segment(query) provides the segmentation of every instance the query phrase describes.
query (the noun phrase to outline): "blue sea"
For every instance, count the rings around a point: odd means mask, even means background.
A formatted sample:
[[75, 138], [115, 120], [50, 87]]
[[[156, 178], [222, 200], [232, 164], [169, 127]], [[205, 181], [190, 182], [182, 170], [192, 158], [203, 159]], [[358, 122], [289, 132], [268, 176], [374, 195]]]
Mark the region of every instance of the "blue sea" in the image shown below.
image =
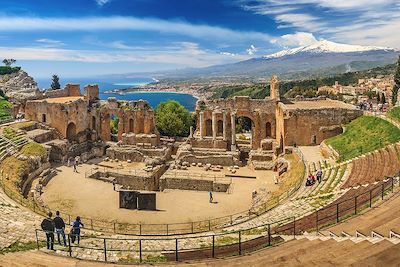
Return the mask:
[[[107, 94], [103, 92], [115, 89], [119, 89], [135, 87], [139, 85], [147, 84], [156, 81], [151, 78], [124, 78], [113, 80], [109, 80], [105, 81], [100, 78], [70, 78], [65, 81], [60, 79], [61, 86], [63, 87], [68, 83], [76, 83], [80, 84], [82, 94], [83, 92], [84, 85], [89, 84], [98, 84], [100, 92], [100, 99], [105, 100], [109, 97], [115, 97], [119, 100], [140, 100], [140, 99], [148, 101], [150, 105], [154, 108], [162, 101], [173, 100], [177, 101], [190, 111], [194, 111], [197, 99], [190, 94], [186, 94], [166, 92], [133, 92], [121, 95], [122, 94]], [[50, 88], [51, 80], [50, 78], [48, 79], [36, 79], [40, 89]]]

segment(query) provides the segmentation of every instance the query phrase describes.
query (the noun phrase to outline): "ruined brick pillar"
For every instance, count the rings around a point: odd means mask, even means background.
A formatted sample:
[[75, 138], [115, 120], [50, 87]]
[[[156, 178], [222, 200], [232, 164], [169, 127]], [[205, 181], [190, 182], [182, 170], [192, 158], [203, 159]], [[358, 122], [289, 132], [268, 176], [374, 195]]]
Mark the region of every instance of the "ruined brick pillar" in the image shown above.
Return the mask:
[[203, 139], [204, 125], [204, 113], [202, 110], [199, 115], [200, 115], [199, 118], [200, 119], [199, 124], [200, 130], [199, 128], [200, 135], [200, 139]]
[[225, 111], [223, 113], [223, 140], [226, 141], [227, 137], [227, 133], [226, 124], [227, 126], [226, 119], [226, 115], [227, 115]]
[[217, 124], [216, 116], [216, 112], [212, 112], [212, 134], [213, 140], [216, 140], [217, 132], [217, 127], [216, 122]]
[[231, 139], [232, 137], [231, 146], [231, 150], [234, 151], [236, 150], [236, 115], [233, 113], [231, 113], [231, 132], [232, 134]]

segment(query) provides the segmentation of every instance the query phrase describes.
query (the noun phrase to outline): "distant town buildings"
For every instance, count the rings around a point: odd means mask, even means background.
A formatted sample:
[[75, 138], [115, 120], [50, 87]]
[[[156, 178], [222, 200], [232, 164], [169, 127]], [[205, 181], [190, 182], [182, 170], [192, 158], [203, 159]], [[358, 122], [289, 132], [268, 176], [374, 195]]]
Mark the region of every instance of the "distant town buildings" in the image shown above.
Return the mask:
[[333, 86], [323, 86], [318, 88], [318, 93], [320, 94], [324, 93], [349, 95], [354, 96], [361, 95], [365, 94], [370, 91], [385, 95], [386, 101], [390, 101], [392, 96], [392, 89], [394, 85], [394, 78], [392, 75], [388, 76], [382, 76], [378, 76], [374, 78], [369, 78], [359, 79], [357, 85], [351, 85], [347, 86], [341, 85], [336, 81]]

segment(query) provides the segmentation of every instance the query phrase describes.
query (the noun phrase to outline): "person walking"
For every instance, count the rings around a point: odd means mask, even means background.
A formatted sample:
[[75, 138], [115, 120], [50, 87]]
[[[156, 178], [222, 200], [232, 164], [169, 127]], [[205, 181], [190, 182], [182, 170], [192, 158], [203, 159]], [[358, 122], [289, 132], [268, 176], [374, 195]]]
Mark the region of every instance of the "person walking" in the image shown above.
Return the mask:
[[116, 191], [116, 181], [115, 177], [112, 181], [113, 186], [113, 190]]
[[212, 203], [213, 201], [213, 194], [211, 190], [209, 193], [209, 202]]
[[316, 174], [318, 182], [321, 183], [322, 179], [322, 171], [323, 170], [319, 169]]
[[55, 229], [57, 236], [58, 244], [61, 245], [60, 236], [61, 235], [63, 239], [63, 243], [65, 247], [66, 245], [65, 228], [65, 224], [63, 220], [60, 216], [60, 212], [58, 211], [56, 211], [56, 216], [53, 221], [54, 221]]
[[73, 163], [73, 172], [77, 172], [75, 173], [79, 172], [77, 170], [77, 162], [74, 158]]
[[41, 226], [42, 230], [46, 233], [46, 239], [47, 249], [52, 250], [54, 250], [54, 223], [52, 219], [52, 212], [49, 212], [47, 218], [43, 219]]
[[72, 243], [75, 243], [76, 238], [77, 240], [78, 245], [80, 241], [80, 231], [81, 227], [84, 227], [83, 223], [81, 221], [80, 216], [77, 216], [75, 221], [72, 224], [71, 237]]

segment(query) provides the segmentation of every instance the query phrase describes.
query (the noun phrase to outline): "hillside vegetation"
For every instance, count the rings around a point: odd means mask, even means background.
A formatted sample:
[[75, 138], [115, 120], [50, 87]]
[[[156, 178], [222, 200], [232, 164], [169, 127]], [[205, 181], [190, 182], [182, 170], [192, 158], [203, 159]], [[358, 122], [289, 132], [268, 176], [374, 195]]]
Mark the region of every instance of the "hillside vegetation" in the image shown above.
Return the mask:
[[[370, 77], [374, 77], [378, 75], [389, 75], [395, 72], [396, 64], [391, 64], [384, 67], [379, 67], [364, 71], [350, 72], [338, 75], [325, 77], [323, 76], [305, 80], [281, 81], [279, 87], [280, 95], [289, 98], [293, 98], [298, 95], [302, 95], [305, 97], [313, 97], [317, 96], [318, 87], [325, 86], [333, 86], [336, 80], [342, 85], [347, 85], [356, 84], [360, 78]], [[269, 85], [258, 83], [251, 85], [226, 86], [218, 88], [214, 93], [213, 98], [225, 98], [239, 95], [244, 96], [249, 96], [253, 98], [264, 98], [269, 95], [270, 90]], [[334, 97], [333, 95], [328, 97]]]
[[21, 68], [22, 67], [18, 67], [4, 66], [0, 66], [0, 75], [3, 75], [10, 74], [18, 72]]
[[10, 110], [12, 106], [10, 102], [6, 100], [3, 96], [0, 95], [0, 120], [6, 118], [7, 118], [11, 116]]
[[326, 140], [327, 144], [332, 146], [340, 155], [338, 160], [339, 162], [351, 159], [355, 157], [380, 148], [400, 140], [400, 130], [390, 123], [380, 118], [369, 116], [362, 116], [354, 120], [345, 126], [345, 132], [339, 135]]
[[400, 107], [396, 107], [392, 108], [388, 113], [387, 111], [387, 116], [400, 123]]

